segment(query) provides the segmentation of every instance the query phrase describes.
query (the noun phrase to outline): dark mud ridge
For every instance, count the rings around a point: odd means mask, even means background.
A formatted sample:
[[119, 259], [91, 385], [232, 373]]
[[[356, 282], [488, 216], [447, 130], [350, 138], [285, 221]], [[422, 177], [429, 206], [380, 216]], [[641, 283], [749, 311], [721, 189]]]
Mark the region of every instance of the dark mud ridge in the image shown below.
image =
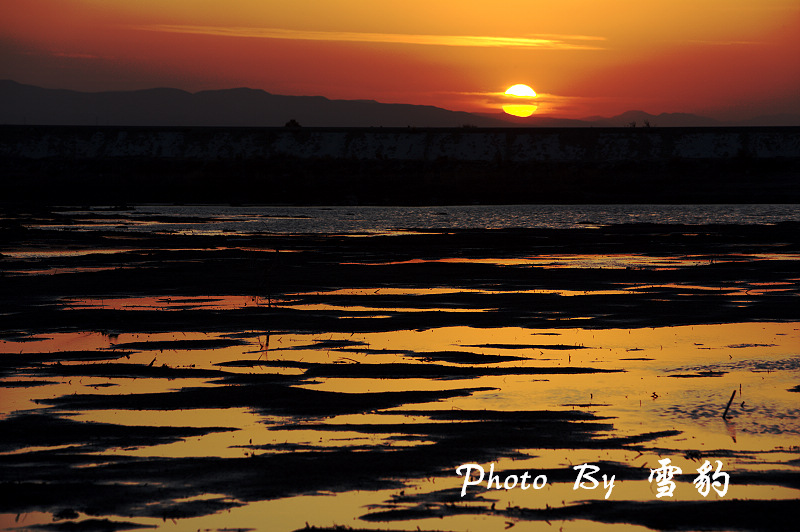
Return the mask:
[[382, 204], [657, 203], [783, 203], [800, 201], [800, 128], [535, 128], [520, 129], [262, 128], [168, 128], [0, 126], [0, 159], [7, 201], [53, 204], [115, 204], [165, 202], [340, 204]]
[[[49, 230], [47, 225], [79, 223], [83, 217], [96, 218], [96, 213], [60, 214], [47, 211], [10, 212], [0, 228], [7, 249], [95, 249], [96, 253], [36, 257], [2, 257], [2, 268], [10, 274], [2, 281], [3, 330], [47, 333], [66, 330], [141, 332], [274, 330], [360, 332], [422, 329], [450, 326], [555, 328], [584, 327], [644, 327], [798, 319], [800, 307], [796, 305], [800, 224], [692, 226], [639, 224], [580, 229], [539, 229], [416, 231], [408, 234], [357, 238], [341, 235], [299, 235], [257, 234], [231, 239], [227, 236]], [[674, 265], [609, 268], [595, 266], [559, 267], [504, 264], [501, 259], [550, 256], [635, 255], [676, 261]], [[160, 295], [180, 304], [176, 313], [154, 308], [122, 309], [65, 305], [63, 298], [104, 298]], [[126, 350], [215, 349], [243, 344], [235, 338], [188, 340], [119, 344], [113, 356], [120, 358]], [[253, 296], [260, 304], [217, 310], [206, 310], [203, 299], [230, 295]], [[474, 364], [464, 353], [426, 353], [425, 359]], [[519, 348], [551, 351], [581, 349], [577, 346], [541, 342]], [[313, 347], [370, 352], [369, 346], [333, 344]], [[428, 291], [408, 294], [383, 294], [381, 287]], [[375, 287], [370, 291], [344, 295], [341, 290]], [[567, 289], [575, 294], [566, 298], [555, 292]], [[764, 284], [778, 285], [780, 290], [764, 291]], [[36, 230], [23, 228], [22, 223], [42, 225]], [[512, 353], [491, 362], [515, 360]], [[307, 305], [328, 306], [314, 310], [302, 310]], [[470, 347], [509, 347], [490, 343]]]

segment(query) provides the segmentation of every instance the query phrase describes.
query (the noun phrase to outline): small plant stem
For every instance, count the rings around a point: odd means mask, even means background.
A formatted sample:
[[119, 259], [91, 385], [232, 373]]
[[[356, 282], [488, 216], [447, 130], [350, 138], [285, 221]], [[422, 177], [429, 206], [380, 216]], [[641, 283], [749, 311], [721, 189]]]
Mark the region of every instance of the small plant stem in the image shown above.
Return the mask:
[[736, 392], [736, 390], [734, 390], [729, 400], [722, 416], [723, 419], [726, 419], [727, 414], [730, 407], [735, 396]]

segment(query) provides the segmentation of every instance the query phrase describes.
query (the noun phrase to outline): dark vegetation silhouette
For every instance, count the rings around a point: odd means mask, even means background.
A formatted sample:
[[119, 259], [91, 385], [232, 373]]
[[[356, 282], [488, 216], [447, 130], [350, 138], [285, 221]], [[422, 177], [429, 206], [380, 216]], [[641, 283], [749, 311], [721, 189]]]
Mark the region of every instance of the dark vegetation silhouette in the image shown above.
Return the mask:
[[[83, 128], [33, 126], [0, 126], [0, 166], [3, 171], [6, 203], [128, 204], [154, 202], [183, 203], [401, 204], [626, 203], [792, 203], [800, 200], [800, 156], [790, 148], [800, 135], [800, 128], [726, 128], [701, 130], [676, 128], [540, 129], [424, 128], [380, 129], [299, 127], [301, 122], [294, 118], [283, 127], [267, 129], [207, 128]], [[702, 146], [733, 138], [742, 139], [717, 152], [703, 154]], [[677, 156], [674, 146], [684, 146], [693, 157]], [[481, 149], [484, 159], [467, 160]], [[706, 140], [694, 147], [699, 134]]]

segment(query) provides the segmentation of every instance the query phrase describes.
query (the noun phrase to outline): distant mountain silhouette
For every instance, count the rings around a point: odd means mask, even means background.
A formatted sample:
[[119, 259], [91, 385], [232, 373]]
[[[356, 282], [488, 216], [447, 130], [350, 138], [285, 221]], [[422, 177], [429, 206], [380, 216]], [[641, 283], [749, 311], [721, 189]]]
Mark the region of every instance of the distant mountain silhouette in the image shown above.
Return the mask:
[[598, 117], [587, 118], [583, 120], [592, 122], [593, 125], [602, 126], [628, 126], [645, 127], [649, 124], [652, 127], [711, 127], [725, 125], [718, 121], [707, 117], [684, 113], [664, 113], [657, 115], [653, 115], [643, 111], [636, 110], [632, 110], [610, 118]]
[[653, 115], [643, 111], [632, 110], [613, 117], [593, 116], [577, 119], [554, 118], [545, 116], [534, 116], [527, 119], [513, 120], [518, 124], [545, 127], [647, 127], [696, 127], [709, 127], [731, 125], [706, 117], [684, 113], [663, 113], [659, 115]]
[[[756, 117], [744, 120], [726, 122], [703, 116], [686, 113], [663, 113], [655, 115], [639, 110], [632, 110], [613, 117], [593, 116], [576, 119], [568, 119], [555, 117], [536, 115], [526, 118], [502, 117], [501, 119], [519, 126], [548, 127], [693, 127], [752, 126], [800, 126], [800, 115], [788, 114], [769, 115]], [[500, 118], [497, 115], [487, 114], [483, 116]]]
[[649, 123], [650, 127], [708, 127], [731, 126], [800, 126], [800, 115], [785, 114], [755, 117], [750, 119], [727, 122], [717, 120], [707, 117], [685, 113], [665, 113], [654, 115], [641, 111], [629, 111], [620, 115], [608, 118], [600, 117], [594, 117], [583, 119], [595, 126], [627, 126], [646, 127]]
[[332, 100], [319, 96], [295, 96], [275, 95], [258, 89], [240, 88], [190, 93], [179, 89], [161, 88], [132, 91], [99, 92], [95, 93], [43, 88], [0, 79], [0, 124], [61, 125], [278, 127], [293, 119], [302, 126], [329, 127], [503, 127], [516, 126], [539, 127], [622, 127], [627, 126], [680, 127], [800, 125], [800, 116], [787, 114], [759, 117], [733, 123], [727, 123], [701, 116], [683, 113], [665, 113], [654, 115], [641, 111], [629, 111], [614, 117], [593, 116], [578, 120], [536, 115], [529, 118], [516, 118], [499, 112], [478, 114], [452, 111], [432, 106], [381, 103], [370, 100]]
[[468, 113], [451, 111], [431, 106], [400, 104], [385, 104], [369, 100], [332, 100], [318, 96], [285, 96], [271, 94], [261, 90], [241, 88], [190, 93], [182, 90], [165, 88], [129, 91], [88, 93], [68, 90], [46, 89], [6, 80], [0, 82], [0, 124], [155, 126], [245, 126], [268, 127], [282, 126], [293, 119], [303, 126], [369, 127], [373, 126], [396, 127], [458, 127], [466, 125], [484, 127], [495, 127], [509, 125], [501, 120]]
[[741, 121], [740, 124], [746, 126], [796, 126], [800, 125], [800, 115], [785, 113], [781, 114], [765, 115]]

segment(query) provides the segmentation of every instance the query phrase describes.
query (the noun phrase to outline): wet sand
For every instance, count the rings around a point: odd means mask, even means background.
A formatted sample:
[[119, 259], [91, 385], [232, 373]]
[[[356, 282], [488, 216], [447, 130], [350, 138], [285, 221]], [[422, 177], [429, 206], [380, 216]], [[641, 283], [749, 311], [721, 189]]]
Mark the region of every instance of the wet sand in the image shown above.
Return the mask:
[[[107, 228], [155, 221], [108, 211], [62, 213], [46, 210], [5, 212], [0, 223], [2, 324], [0, 328], [0, 526], [5, 529], [118, 530], [154, 527], [167, 529], [354, 530], [550, 530], [552, 524], [568, 530], [782, 530], [800, 501], [800, 415], [796, 393], [800, 384], [800, 224], [694, 225], [636, 224], [563, 229], [405, 230], [390, 234], [205, 234], [119, 231]], [[470, 489], [463, 498], [455, 468], [464, 463], [493, 464], [502, 477], [529, 471], [548, 476], [542, 491]], [[732, 482], [728, 494], [700, 497], [692, 482], [704, 460], [723, 462]], [[576, 464], [594, 463], [618, 482], [608, 501], [599, 490], [573, 490]], [[657, 499], [648, 475], [665, 456], [681, 469], [674, 498]], [[726, 420], [721, 416], [733, 390], [736, 394]], [[199, 227], [210, 220], [190, 218]]]

